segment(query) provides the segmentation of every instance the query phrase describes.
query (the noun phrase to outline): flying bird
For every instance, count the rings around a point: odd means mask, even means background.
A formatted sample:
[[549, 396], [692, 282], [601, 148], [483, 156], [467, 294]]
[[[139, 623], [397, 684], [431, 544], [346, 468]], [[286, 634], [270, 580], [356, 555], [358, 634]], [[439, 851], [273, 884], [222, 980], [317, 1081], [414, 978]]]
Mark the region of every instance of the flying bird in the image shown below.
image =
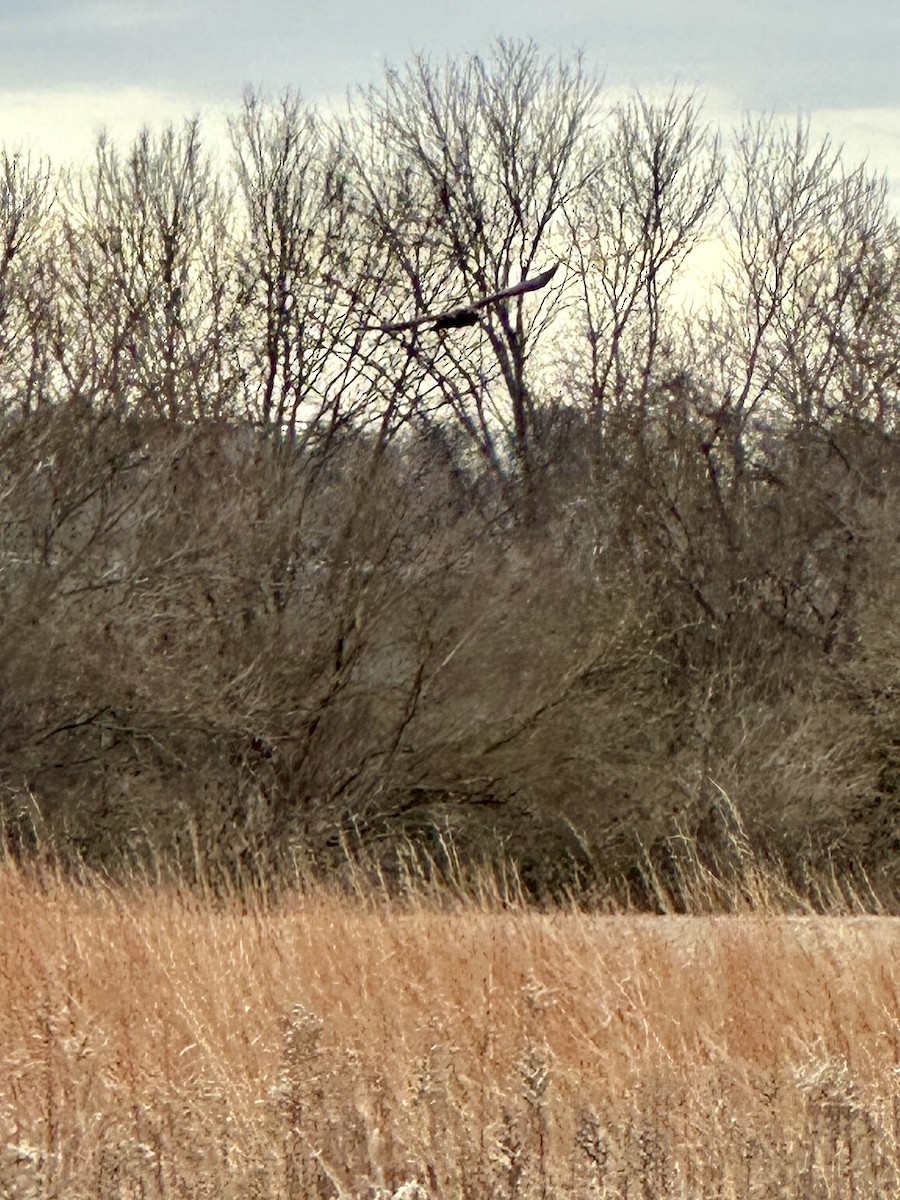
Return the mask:
[[478, 322], [480, 311], [500, 301], [542, 289], [549, 283], [559, 267], [559, 263], [536, 276], [479, 299], [469, 304], [440, 313], [428, 313], [405, 321], [385, 323], [363, 326], [362, 331], [399, 332], [429, 325], [435, 330], [444, 330], [474, 325]]

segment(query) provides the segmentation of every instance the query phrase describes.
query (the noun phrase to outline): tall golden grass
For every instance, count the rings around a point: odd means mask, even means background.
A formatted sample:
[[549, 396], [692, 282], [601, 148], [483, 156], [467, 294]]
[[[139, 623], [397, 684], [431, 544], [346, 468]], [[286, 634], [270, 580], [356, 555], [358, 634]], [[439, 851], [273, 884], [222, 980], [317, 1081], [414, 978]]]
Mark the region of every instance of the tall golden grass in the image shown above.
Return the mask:
[[310, 889], [267, 905], [246, 895], [215, 902], [175, 888], [76, 884], [4, 863], [0, 873], [0, 1196], [13, 1198], [202, 1197], [396, 1197], [400, 1200], [661, 1197], [887, 1197], [900, 1195], [900, 924], [888, 917], [791, 917], [757, 914], [694, 918], [545, 912], [488, 900], [438, 904], [422, 896], [401, 903]]

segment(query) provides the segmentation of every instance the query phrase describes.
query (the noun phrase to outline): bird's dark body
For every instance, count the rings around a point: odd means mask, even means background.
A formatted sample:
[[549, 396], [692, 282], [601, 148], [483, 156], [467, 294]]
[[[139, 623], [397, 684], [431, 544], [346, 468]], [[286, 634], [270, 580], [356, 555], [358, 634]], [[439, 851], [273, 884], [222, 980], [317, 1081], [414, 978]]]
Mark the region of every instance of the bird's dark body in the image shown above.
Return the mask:
[[457, 328], [471, 326], [478, 322], [478, 313], [469, 308], [462, 308], [440, 315], [434, 320], [433, 328], [437, 330]]

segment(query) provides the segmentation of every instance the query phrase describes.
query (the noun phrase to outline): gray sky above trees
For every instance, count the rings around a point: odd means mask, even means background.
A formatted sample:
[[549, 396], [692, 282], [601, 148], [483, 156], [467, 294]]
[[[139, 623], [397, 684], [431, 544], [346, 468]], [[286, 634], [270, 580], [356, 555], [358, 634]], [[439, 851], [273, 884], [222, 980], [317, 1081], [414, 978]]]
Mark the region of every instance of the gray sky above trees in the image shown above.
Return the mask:
[[114, 134], [130, 134], [141, 121], [173, 118], [236, 103], [247, 83], [274, 90], [290, 85], [309, 97], [340, 94], [349, 86], [376, 78], [385, 59], [399, 64], [420, 48], [440, 55], [485, 49], [496, 35], [535, 39], [544, 49], [568, 52], [581, 47], [611, 87], [636, 85], [646, 89], [678, 81], [703, 87], [715, 116], [747, 109], [811, 113], [815, 133], [831, 132], [857, 158], [867, 153], [873, 166], [900, 181], [900, 85], [895, 71], [900, 47], [900, 9], [895, 0], [863, 0], [855, 5], [826, 0], [600, 0], [346, 0], [4, 0], [0, 12], [0, 137], [8, 143], [25, 141], [56, 156], [84, 156], [97, 126], [106, 122]]

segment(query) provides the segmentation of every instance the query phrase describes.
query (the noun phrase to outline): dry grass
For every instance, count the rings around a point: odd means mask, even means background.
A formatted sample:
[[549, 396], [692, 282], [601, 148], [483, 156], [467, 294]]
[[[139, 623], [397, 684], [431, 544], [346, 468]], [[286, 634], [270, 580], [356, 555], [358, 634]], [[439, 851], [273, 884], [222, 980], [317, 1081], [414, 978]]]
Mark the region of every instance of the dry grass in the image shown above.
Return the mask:
[[389, 904], [313, 891], [270, 908], [247, 899], [215, 904], [162, 888], [115, 890], [35, 878], [8, 864], [0, 866], [0, 1193], [5, 1197], [369, 1197], [402, 1193], [406, 1199], [564, 1197], [882, 1197], [900, 1194], [900, 922], [885, 917], [793, 918], [752, 915], [712, 918], [601, 916], [476, 905]]

